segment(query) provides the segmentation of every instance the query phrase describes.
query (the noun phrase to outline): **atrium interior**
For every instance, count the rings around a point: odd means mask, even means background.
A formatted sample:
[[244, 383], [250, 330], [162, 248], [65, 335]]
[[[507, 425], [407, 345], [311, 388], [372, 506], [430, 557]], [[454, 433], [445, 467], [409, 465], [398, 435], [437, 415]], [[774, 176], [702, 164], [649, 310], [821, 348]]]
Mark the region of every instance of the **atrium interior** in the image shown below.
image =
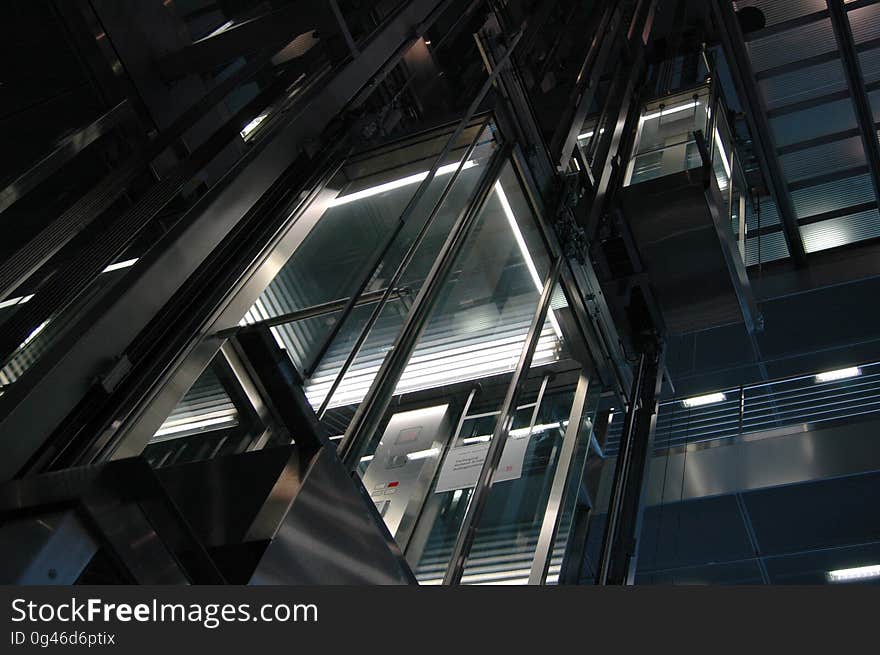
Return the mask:
[[8, 0], [0, 26], [10, 65], [0, 81], [0, 522], [0, 584], [766, 585], [880, 583], [880, 373], [880, 0]]

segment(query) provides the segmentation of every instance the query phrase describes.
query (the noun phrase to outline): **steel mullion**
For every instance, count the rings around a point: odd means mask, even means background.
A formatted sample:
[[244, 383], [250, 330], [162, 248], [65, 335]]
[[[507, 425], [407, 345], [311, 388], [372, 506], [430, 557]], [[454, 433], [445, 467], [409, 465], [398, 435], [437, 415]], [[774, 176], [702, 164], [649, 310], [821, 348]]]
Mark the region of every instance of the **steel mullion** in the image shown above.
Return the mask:
[[573, 473], [572, 466], [581, 438], [581, 429], [585, 411], [589, 386], [589, 376], [583, 369], [579, 377], [566, 430], [564, 435], [562, 448], [557, 462], [549, 497], [542, 521], [529, 578], [529, 585], [544, 585], [563, 513], [562, 509], [567, 499], [565, 493], [570, 477]]
[[[393, 290], [403, 276], [455, 185], [460, 178], [461, 173], [480, 140], [488, 123], [484, 122], [478, 128], [476, 133], [446, 185], [418, 233], [413, 240], [386, 286], [386, 290], [372, 311], [331, 385], [317, 412], [319, 419], [323, 418], [334, 395], [362, 348], [390, 298]], [[312, 367], [317, 368], [322, 358], [316, 357]], [[344, 313], [336, 323], [340, 328], [345, 317]], [[326, 342], [328, 349], [330, 341]]]
[[465, 513], [444, 578], [443, 585], [460, 584], [465, 564], [476, 536], [476, 532], [486, 504], [496, 470], [500, 462], [504, 447], [513, 424], [518, 400], [527, 380], [531, 362], [549, 310], [554, 289], [559, 279], [563, 262], [562, 258], [557, 258], [545, 281], [538, 305], [528, 333], [526, 344], [520, 355], [517, 367], [511, 380], [485, 459]]
[[842, 0], [826, 0], [830, 14], [832, 27], [838, 44], [850, 94], [875, 192], [875, 197], [880, 205], [880, 142], [878, 142], [872, 107], [866, 91], [863, 74], [846, 8]]
[[806, 264], [806, 256], [802, 236], [797, 225], [796, 214], [788, 185], [781, 166], [765, 108], [756, 83], [756, 79], [741, 31], [731, 3], [726, 0], [712, 0], [712, 8], [721, 27], [722, 44], [739, 94], [745, 106], [750, 129], [757, 144], [756, 152], [762, 165], [773, 198], [777, 205], [784, 234], [791, 258], [799, 267]]

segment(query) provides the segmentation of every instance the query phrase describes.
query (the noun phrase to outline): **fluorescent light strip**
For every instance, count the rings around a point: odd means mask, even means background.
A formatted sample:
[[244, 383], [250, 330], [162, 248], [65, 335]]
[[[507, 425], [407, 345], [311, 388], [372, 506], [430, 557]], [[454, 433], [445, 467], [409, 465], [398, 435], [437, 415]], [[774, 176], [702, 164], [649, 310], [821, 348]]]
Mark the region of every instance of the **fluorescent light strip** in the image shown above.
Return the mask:
[[834, 370], [820, 373], [815, 376], [816, 382], [825, 382], [834, 381], [856, 377], [861, 375], [861, 369], [858, 367], [849, 367], [842, 369]]
[[234, 22], [235, 21], [229, 20], [217, 28], [202, 39], [197, 40], [195, 43], [208, 39], [221, 33], [233, 26]]
[[[437, 355], [431, 354], [411, 358], [394, 393], [410, 392], [472, 378], [481, 374], [493, 374], [510, 369], [522, 348], [522, 337], [518, 337], [510, 346], [491, 353], [491, 342], [467, 346]], [[328, 408], [341, 406], [362, 400], [381, 364], [364, 368], [354, 376], [346, 376], [345, 383], [338, 388]], [[543, 289], [543, 283], [518, 224], [512, 208], [500, 181], [496, 181], [495, 190], [534, 285], [540, 294]], [[428, 176], [427, 171], [331, 200], [330, 206], [336, 206], [382, 193], [389, 190], [420, 182]], [[335, 376], [332, 374], [313, 379], [306, 396], [313, 405], [322, 400], [330, 383]], [[555, 358], [555, 343], [548, 346], [539, 342], [532, 363], [543, 363]], [[548, 309], [548, 319], [558, 339], [562, 339], [562, 332], [553, 310]], [[476, 347], [482, 356], [465, 355], [460, 363], [454, 359], [457, 355], [456, 350], [470, 351]], [[437, 169], [437, 175], [452, 173], [460, 164], [451, 164]], [[463, 168], [469, 168], [477, 164], [469, 159]], [[470, 366], [460, 366], [466, 362]]]
[[[524, 336], [518, 335], [507, 338], [477, 343], [441, 352], [413, 356], [408, 363], [402, 379], [408, 380], [419, 378], [423, 372], [436, 373], [443, 369], [455, 368], [460, 364], [471, 364], [483, 362], [494, 362], [504, 359], [519, 357], [524, 341]], [[372, 377], [381, 369], [381, 360], [379, 363], [350, 370], [346, 377], [346, 387], [359, 378]], [[339, 369], [333, 369], [324, 375], [315, 377], [310, 383], [309, 391], [328, 390]], [[537, 350], [542, 352], [553, 348], [556, 339], [551, 335], [542, 333]]]
[[[395, 390], [395, 394], [408, 393], [421, 390], [433, 388], [447, 384], [501, 373], [511, 370], [511, 366], [500, 366], [497, 360], [480, 365], [467, 367], [461, 367], [454, 369], [457, 375], [450, 375], [449, 373], [420, 376], [417, 385], [414, 380], [403, 377]], [[358, 402], [364, 398], [373, 379], [365, 377], [358, 386], [346, 385], [343, 392], [342, 385], [337, 391], [328, 407], [333, 408]], [[533, 363], [538, 364], [547, 363], [555, 360], [555, 349], [541, 351], [536, 351]], [[323, 401], [324, 393], [309, 388], [306, 394], [309, 401], [315, 408]]]
[[714, 139], [717, 146], [720, 152], [724, 169], [729, 180], [731, 177], [731, 169], [718, 129], [716, 128], [714, 132]]
[[121, 269], [128, 268], [134, 265], [138, 260], [138, 258], [130, 259], [114, 263], [110, 265], [103, 269], [102, 273], [106, 273]]
[[[402, 377], [398, 386], [395, 390], [395, 394], [408, 393], [484, 376], [502, 373], [511, 370], [513, 366], [499, 366], [504, 362], [496, 360], [479, 365], [464, 367], [453, 368], [455, 375], [447, 373], [419, 376], [417, 384], [412, 378]], [[346, 385], [344, 392], [342, 385], [337, 391], [332, 402], [328, 407], [338, 407], [358, 402], [364, 398], [373, 378], [365, 377], [358, 386]], [[555, 349], [540, 351], [535, 351], [534, 364], [546, 363], [555, 360]], [[314, 407], [323, 400], [323, 393], [309, 388], [306, 394], [309, 401]], [[515, 364], [512, 357], [511, 362]]]
[[697, 407], [722, 402], [727, 399], [725, 393], [718, 392], [689, 398], [682, 400], [682, 405], [687, 408]]
[[699, 101], [692, 101], [692, 102], [670, 108], [664, 109], [648, 114], [643, 115], [640, 119], [640, 122], [644, 122], [656, 118], [664, 117], [674, 113], [678, 113], [689, 109], [693, 109], [699, 105]]
[[16, 297], [8, 299], [0, 303], [0, 309], [12, 306], [19, 304], [23, 304], [27, 302], [34, 297], [34, 294], [24, 296]]
[[[403, 178], [372, 187], [353, 193], [335, 198], [328, 203], [328, 207], [335, 207], [377, 195], [392, 190], [419, 183], [428, 177], [429, 171], [424, 171], [419, 173]], [[438, 168], [434, 177], [453, 173], [458, 167], [460, 163], [456, 163], [445, 165]], [[462, 171], [478, 165], [474, 160], [468, 160], [463, 164]]]
[[[517, 222], [511, 206], [499, 180], [495, 184], [495, 189], [501, 203], [504, 212], [515, 238], [534, 284], [540, 295], [543, 289], [543, 284], [533, 259], [528, 249], [521, 231]], [[562, 334], [561, 329], [551, 308], [548, 311], [548, 317], [558, 338], [562, 339]]]
[[880, 577], [880, 565], [870, 565], [866, 566], [828, 571], [826, 575], [829, 582], [845, 582], [850, 581], [871, 579]]

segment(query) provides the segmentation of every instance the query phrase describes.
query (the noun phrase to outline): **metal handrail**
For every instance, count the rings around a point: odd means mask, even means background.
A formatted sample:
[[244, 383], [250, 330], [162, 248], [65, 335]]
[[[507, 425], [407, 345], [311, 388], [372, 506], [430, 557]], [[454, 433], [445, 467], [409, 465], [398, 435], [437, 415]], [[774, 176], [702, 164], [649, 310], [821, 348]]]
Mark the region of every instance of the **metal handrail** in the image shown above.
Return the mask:
[[[727, 400], [693, 408], [683, 407], [681, 397], [660, 402], [657, 424], [656, 448], [660, 450], [683, 445], [716, 441], [804, 423], [851, 419], [880, 411], [880, 361], [857, 366], [861, 372], [858, 376], [823, 382], [816, 380], [816, 374], [801, 374], [723, 390]], [[616, 453], [622, 419], [619, 411], [614, 413], [617, 421], [612, 420], [607, 449], [612, 454]]]

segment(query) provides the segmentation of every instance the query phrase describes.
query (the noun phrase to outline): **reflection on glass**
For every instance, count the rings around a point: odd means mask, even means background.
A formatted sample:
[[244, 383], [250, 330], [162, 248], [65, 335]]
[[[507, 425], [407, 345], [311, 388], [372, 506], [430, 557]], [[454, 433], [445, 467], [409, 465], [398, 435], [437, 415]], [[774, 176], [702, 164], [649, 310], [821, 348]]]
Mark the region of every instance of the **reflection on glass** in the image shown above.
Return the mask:
[[593, 480], [596, 476], [593, 470], [587, 468], [587, 457], [600, 461], [604, 454], [592, 433], [603, 389], [597, 381], [590, 385], [577, 438], [577, 446], [570, 467], [570, 472], [562, 502], [560, 518], [545, 582], [547, 584], [558, 584], [563, 560], [567, 551], [571, 554], [570, 546], [579, 545], [569, 543], [575, 536], [573, 532], [577, 513], [586, 511], [589, 506], [584, 507], [580, 489], [588, 490], [586, 494], [588, 498], [590, 488], [598, 485], [598, 479]]
[[695, 131], [700, 130], [704, 135], [708, 133], [709, 117], [709, 87], [705, 86], [695, 90], [653, 102], [646, 106], [640, 119], [635, 149], [627, 171], [625, 185], [635, 184], [701, 166], [702, 162], [694, 136]]
[[[519, 181], [511, 166], [507, 165], [489, 197], [447, 283], [396, 388], [397, 395], [507, 372], [514, 368], [522, 348], [549, 263], [544, 244]], [[407, 307], [402, 303], [387, 306], [329, 405], [332, 408], [359, 402], [363, 399], [405, 319]], [[536, 365], [557, 360], [561, 332], [555, 315], [551, 313], [540, 340], [534, 361]], [[419, 289], [448, 230], [442, 227], [436, 235], [436, 247], [424, 248], [424, 256], [413, 260], [414, 275], [407, 271], [407, 289]], [[320, 369], [306, 387], [310, 399], [322, 385], [329, 386], [333, 371], [326, 377]], [[456, 216], [461, 207], [454, 207]]]
[[[476, 481], [511, 374], [521, 355], [551, 261], [523, 189], [512, 167], [508, 162], [484, 204], [440, 292], [396, 388], [395, 398], [416, 396], [433, 408], [459, 407], [455, 395], [468, 386], [460, 383], [479, 379], [494, 390], [490, 395], [485, 387], [477, 403], [454, 435], [452, 416], [461, 417], [461, 410], [451, 411], [442, 428], [399, 424], [402, 412], [395, 406], [389, 411], [382, 434], [374, 435], [361, 462], [360, 472], [371, 495], [413, 564], [452, 545], [470, 493], [468, 484], [461, 485], [462, 476]], [[338, 403], [358, 403], [368, 389], [405, 316], [402, 311], [388, 306], [363, 352], [337, 392], [342, 395]], [[555, 362], [562, 351], [560, 318], [554, 312], [564, 310], [564, 298], [544, 325], [534, 363]], [[405, 521], [400, 518], [409, 494], [400, 499], [394, 489], [417, 476], [416, 469], [434, 474], [432, 492], [420, 485], [418, 499]], [[524, 436], [518, 430], [527, 429], [534, 410], [525, 406], [516, 417], [513, 442]], [[453, 446], [444, 459], [442, 455], [450, 442]], [[424, 261], [421, 276], [429, 268]]]
[[527, 584], [529, 574], [571, 408], [573, 389], [567, 388], [544, 396], [539, 407], [528, 417], [530, 421], [520, 428], [511, 430], [470, 555], [467, 561], [462, 579], [462, 584]]

